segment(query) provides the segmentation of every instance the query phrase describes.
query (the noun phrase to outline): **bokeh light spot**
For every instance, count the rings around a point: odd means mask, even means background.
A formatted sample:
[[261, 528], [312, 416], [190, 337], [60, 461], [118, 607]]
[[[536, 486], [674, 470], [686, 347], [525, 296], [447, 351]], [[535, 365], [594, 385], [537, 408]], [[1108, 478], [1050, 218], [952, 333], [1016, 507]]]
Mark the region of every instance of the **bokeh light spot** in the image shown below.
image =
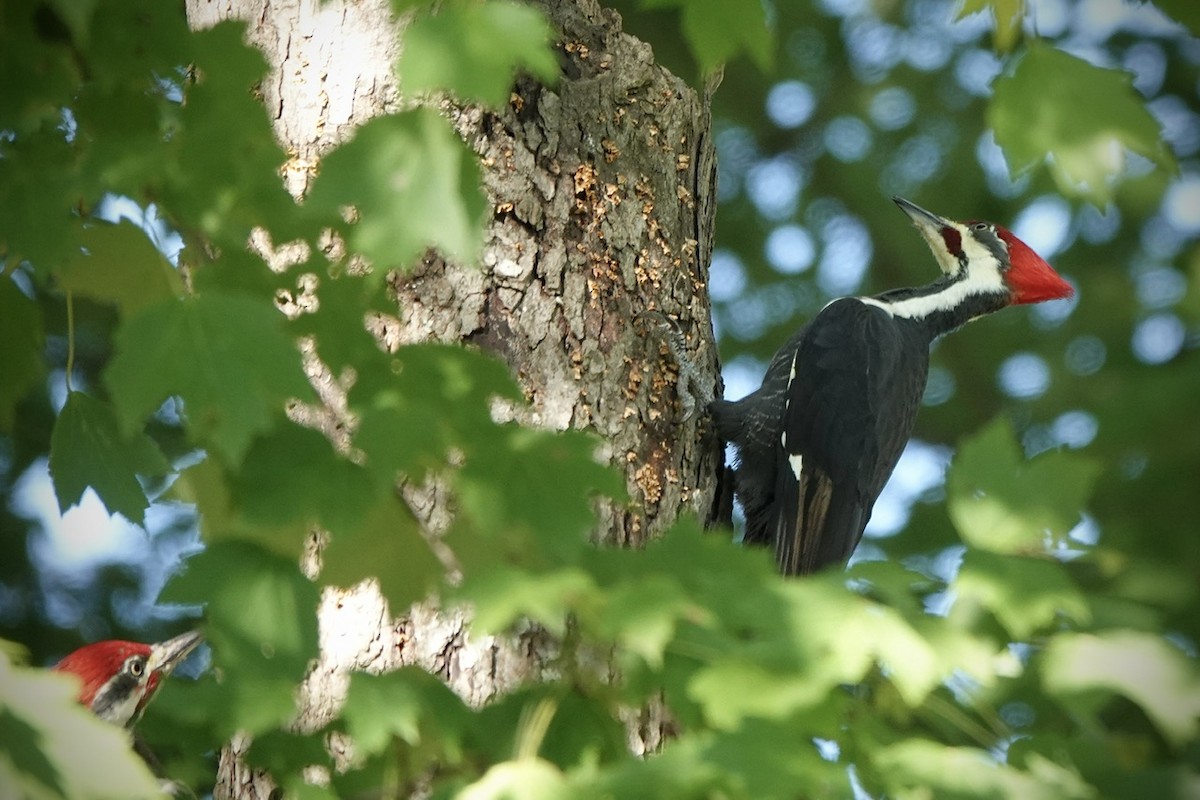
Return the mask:
[[1040, 396], [1050, 387], [1050, 371], [1044, 360], [1034, 353], [1024, 352], [1011, 356], [1002, 363], [998, 373], [999, 386], [1008, 396], [1018, 399], [1031, 399]]

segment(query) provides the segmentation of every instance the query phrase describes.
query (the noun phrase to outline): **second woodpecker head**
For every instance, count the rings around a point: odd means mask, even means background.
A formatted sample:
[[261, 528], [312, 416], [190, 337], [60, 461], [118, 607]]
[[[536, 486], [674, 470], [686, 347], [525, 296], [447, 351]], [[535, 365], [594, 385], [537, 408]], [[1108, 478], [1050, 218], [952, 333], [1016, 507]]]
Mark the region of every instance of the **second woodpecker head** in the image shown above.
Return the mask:
[[87, 645], [66, 656], [53, 668], [57, 671], [72, 673], [81, 680], [79, 702], [105, 721], [130, 728], [137, 720], [163, 679], [190, 654], [203, 638], [199, 632], [192, 631], [160, 643], [151, 644], [114, 640], [102, 641]]
[[1074, 293], [1072, 287], [1040, 256], [1003, 226], [982, 221], [957, 222], [932, 213], [901, 197], [893, 197], [893, 201], [905, 212], [931, 249], [942, 271], [949, 277], [979, 284], [980, 289], [1009, 293], [1009, 304], [1023, 304], [1070, 297]]

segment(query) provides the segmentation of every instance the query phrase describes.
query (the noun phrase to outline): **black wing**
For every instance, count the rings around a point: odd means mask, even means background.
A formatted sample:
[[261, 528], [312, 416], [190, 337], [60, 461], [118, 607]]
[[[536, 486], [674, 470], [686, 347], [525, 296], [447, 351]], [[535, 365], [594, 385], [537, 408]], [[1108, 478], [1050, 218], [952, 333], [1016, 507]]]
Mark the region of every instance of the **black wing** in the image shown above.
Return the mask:
[[847, 560], [860, 539], [876, 499], [890, 475], [910, 435], [928, 372], [928, 343], [908, 320], [898, 320], [877, 306], [851, 298], [836, 301], [821, 312], [798, 347], [786, 396], [783, 427], [777, 462], [773, 528], [777, 561], [783, 574], [804, 574]]

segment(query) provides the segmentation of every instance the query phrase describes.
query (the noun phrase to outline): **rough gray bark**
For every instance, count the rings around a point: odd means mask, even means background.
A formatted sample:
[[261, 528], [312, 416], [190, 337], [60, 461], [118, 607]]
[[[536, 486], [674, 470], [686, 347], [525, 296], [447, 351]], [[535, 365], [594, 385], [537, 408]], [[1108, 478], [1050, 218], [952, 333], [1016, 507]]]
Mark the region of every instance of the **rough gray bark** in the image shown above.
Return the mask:
[[[654, 309], [675, 320], [697, 372], [690, 392], [711, 393], [719, 380], [706, 285], [715, 203], [714, 156], [706, 101], [655, 63], [649, 46], [621, 32], [619, 16], [589, 0], [544, 5], [556, 31], [563, 79], [551, 89], [527, 79], [518, 81], [507, 106], [496, 111], [442, 104], [467, 142], [479, 155], [492, 211], [482, 266], [451, 264], [435, 254], [390, 281], [399, 299], [398, 318], [376, 331], [389, 346], [428, 340], [460, 342], [490, 351], [507, 361], [523, 387], [530, 407], [516, 412], [523, 422], [552, 429], [587, 428], [605, 441], [604, 456], [625, 472], [632, 505], [600, 507], [595, 539], [605, 544], [636, 546], [660, 532], [686, 509], [708, 519], [722, 454], [704, 434], [704, 414], [687, 414], [676, 389], [678, 366], [663, 335], [639, 313]], [[302, 197], [314, 164], [359, 124], [398, 105], [392, 68], [399, 45], [386, 0], [317, 3], [258, 0], [187, 1], [194, 28], [232, 17], [248, 21], [250, 41], [262, 49], [273, 71], [261, 90], [278, 136], [293, 155], [284, 174], [291, 193]], [[297, 727], [311, 729], [326, 721], [340, 702], [351, 671], [417, 664], [441, 676], [470, 703], [481, 703], [525, 681], [537, 680], [555, 644], [536, 628], [504, 638], [470, 636], [464, 612], [419, 605], [396, 619], [375, 586], [370, 581], [350, 590], [326, 590], [320, 610], [322, 658], [301, 690]], [[216, 798], [266, 798], [271, 782], [239, 765], [237, 742], [223, 753]], [[434, 535], [446, 524], [448, 512], [441, 486], [403, 487], [405, 499]], [[631, 745], [638, 751], [654, 750], [663, 732], [660, 714], [652, 709], [631, 721]], [[310, 373], [332, 406], [338, 395], [334, 381], [313, 362]], [[262, 241], [255, 247], [270, 260], [276, 253]]]

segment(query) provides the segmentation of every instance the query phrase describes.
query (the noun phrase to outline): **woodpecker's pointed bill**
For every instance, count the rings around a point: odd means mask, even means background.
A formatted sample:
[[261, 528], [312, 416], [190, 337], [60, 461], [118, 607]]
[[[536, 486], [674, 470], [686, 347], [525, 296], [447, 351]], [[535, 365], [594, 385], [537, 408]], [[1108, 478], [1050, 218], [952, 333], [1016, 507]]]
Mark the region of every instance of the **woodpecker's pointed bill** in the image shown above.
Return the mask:
[[130, 727], [135, 723], [160, 684], [195, 648], [203, 640], [199, 631], [191, 631], [160, 643], [152, 644], [115, 640], [96, 642], [78, 649], [61, 660], [53, 669], [77, 675], [81, 682], [79, 702], [107, 721], [125, 727]]
[[968, 322], [1011, 305], [1070, 297], [1073, 288], [1027, 245], [1002, 226], [983, 221], [955, 222], [898, 197], [892, 200], [905, 212], [929, 247], [943, 275], [928, 285], [832, 301], [785, 343], [772, 359], [760, 388], [739, 401], [714, 400], [711, 407], [719, 434], [735, 447], [734, 489], [746, 516], [745, 543], [773, 546], [779, 568], [785, 574], [805, 574], [833, 564], [845, 563], [860, 540], [876, 500], [910, 436], [926, 383], [931, 342]]

